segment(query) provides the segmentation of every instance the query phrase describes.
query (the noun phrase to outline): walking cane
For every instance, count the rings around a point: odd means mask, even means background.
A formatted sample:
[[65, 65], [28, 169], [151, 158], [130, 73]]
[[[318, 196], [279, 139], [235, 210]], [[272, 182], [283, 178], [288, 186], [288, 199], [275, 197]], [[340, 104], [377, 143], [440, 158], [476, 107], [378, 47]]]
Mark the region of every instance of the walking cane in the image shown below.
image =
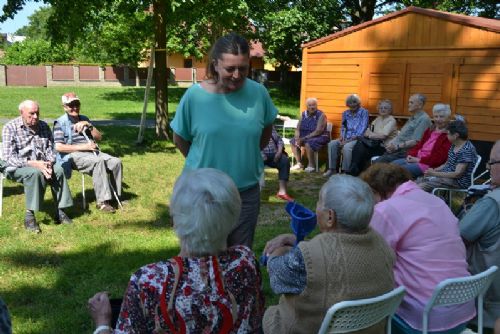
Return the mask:
[[[85, 126], [81, 132], [84, 137], [87, 141], [89, 143], [94, 143], [96, 146], [97, 151], [93, 151], [94, 155], [98, 156], [98, 153], [100, 150], [97, 144], [94, 140], [90, 139], [90, 138], [87, 133], [87, 131], [90, 131], [89, 127]], [[122, 203], [121, 202], [114, 187], [113, 186], [111, 181], [109, 178], [109, 174], [108, 176], [108, 182], [111, 189], [115, 198], [117, 201], [120, 208], [123, 209]]]

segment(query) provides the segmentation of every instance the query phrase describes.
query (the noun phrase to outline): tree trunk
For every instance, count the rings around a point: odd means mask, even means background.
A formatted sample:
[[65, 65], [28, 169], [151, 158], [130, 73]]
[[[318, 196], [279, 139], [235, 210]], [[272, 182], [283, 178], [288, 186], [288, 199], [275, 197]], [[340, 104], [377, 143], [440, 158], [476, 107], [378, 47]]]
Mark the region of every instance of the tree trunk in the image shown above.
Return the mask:
[[156, 134], [159, 139], [169, 139], [168, 122], [168, 96], [166, 53], [166, 20], [167, 12], [166, 1], [162, 0], [153, 0], [153, 11], [155, 26], [155, 84], [156, 102], [155, 106], [156, 128]]

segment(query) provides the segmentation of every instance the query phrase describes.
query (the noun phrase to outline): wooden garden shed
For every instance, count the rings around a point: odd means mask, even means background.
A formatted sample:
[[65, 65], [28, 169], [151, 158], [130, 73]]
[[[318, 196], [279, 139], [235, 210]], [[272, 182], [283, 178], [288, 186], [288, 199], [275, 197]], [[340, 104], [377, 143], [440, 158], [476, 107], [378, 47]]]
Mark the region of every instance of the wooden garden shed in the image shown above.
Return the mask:
[[416, 93], [424, 93], [428, 100], [425, 109], [430, 115], [433, 103], [441, 102], [450, 104], [453, 112], [463, 115], [468, 122], [470, 138], [477, 141], [491, 142], [500, 138], [500, 21], [496, 20], [461, 15], [414, 7], [408, 8], [319, 39], [303, 45], [301, 100], [301, 110], [305, 110], [305, 98], [318, 97], [320, 110], [325, 111], [337, 135], [342, 112], [345, 108], [345, 97], [353, 92], [359, 94], [364, 105], [372, 114], [376, 113], [377, 100], [386, 98], [393, 100], [395, 116], [409, 116], [407, 102], [410, 95]]

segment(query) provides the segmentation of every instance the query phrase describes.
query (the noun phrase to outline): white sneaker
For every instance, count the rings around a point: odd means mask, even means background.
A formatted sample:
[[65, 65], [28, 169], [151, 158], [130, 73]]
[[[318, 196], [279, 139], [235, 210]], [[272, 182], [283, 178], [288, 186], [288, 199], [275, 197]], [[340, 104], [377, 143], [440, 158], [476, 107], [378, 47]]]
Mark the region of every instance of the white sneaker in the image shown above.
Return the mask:
[[334, 171], [330, 169], [329, 169], [324, 173], [323, 174], [324, 177], [329, 177], [334, 174]]
[[302, 169], [302, 165], [299, 163], [298, 163], [294, 165], [289, 169], [292, 170], [298, 170]]
[[304, 171], [308, 173], [316, 172], [314, 171], [317, 170], [313, 167], [306, 167]]

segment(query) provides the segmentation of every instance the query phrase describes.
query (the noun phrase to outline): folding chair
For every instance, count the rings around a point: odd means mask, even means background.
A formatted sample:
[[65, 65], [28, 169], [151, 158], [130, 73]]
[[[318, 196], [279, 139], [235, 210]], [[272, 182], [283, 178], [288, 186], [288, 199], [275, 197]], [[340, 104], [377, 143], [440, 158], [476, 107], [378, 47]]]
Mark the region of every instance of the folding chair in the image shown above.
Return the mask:
[[495, 274], [498, 269], [498, 266], [493, 266], [486, 270], [473, 276], [455, 278], [447, 279], [439, 283], [436, 287], [431, 298], [424, 308], [422, 326], [422, 333], [427, 334], [428, 328], [429, 314], [434, 307], [465, 303], [478, 297], [477, 309], [478, 319], [478, 334], [483, 334], [483, 297], [493, 280]]
[[[289, 120], [285, 120], [283, 124], [282, 133], [282, 139], [285, 145], [290, 145], [290, 141], [293, 136], [288, 138], [286, 134], [287, 129], [289, 130], [291, 129], [296, 130], [299, 122], [299, 120], [291, 119]], [[292, 161], [292, 165], [294, 165], [294, 157], [292, 153], [291, 155]]]
[[[458, 192], [467, 193], [468, 189], [468, 188], [463, 189], [461, 188], [455, 188], [439, 187], [432, 190], [432, 194], [437, 196], [439, 192], [447, 192], [448, 196], [448, 206], [452, 207], [451, 206], [452, 200], [452, 193], [454, 192]], [[479, 154], [477, 157], [473, 170], [471, 174], [471, 180], [470, 187], [474, 186], [475, 181], [485, 173], [483, 173], [477, 176], [475, 176], [477, 170], [482, 158]]]
[[397, 309], [403, 298], [405, 293], [405, 287], [401, 286], [385, 294], [372, 298], [349, 301], [344, 301], [334, 304], [327, 312], [320, 328], [318, 334], [335, 333], [346, 333], [363, 329], [375, 325], [387, 317], [386, 333], [391, 334], [391, 318]]
[[[332, 139], [333, 124], [329, 122], [327, 122], [327, 126], [326, 128], [328, 132], [329, 136], [329, 141], [333, 140]], [[315, 151], [314, 154], [316, 170], [317, 173], [319, 170], [319, 151]], [[327, 148], [327, 145], [326, 146]]]
[[[82, 203], [83, 209], [84, 211], [88, 208], [87, 207], [85, 192], [85, 174], [83, 173], [81, 173], [82, 177]], [[108, 175], [108, 181], [114, 197], [118, 204], [121, 209], [123, 209], [122, 203], [121, 202], [117, 194], [115, 189], [112, 184], [111, 180], [109, 177], [109, 173]]]

